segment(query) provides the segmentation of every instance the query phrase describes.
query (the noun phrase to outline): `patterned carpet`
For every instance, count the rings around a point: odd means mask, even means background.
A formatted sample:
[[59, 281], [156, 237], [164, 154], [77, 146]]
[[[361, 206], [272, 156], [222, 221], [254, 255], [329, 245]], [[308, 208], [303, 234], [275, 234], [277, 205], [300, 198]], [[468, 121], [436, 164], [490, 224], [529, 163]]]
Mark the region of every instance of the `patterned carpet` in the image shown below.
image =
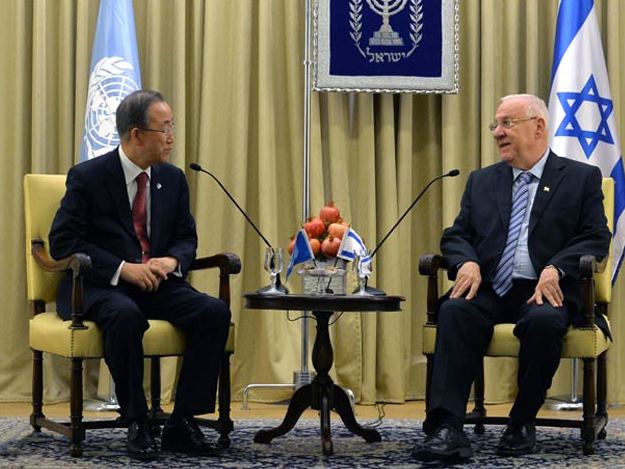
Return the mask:
[[[375, 468], [436, 467], [436, 465], [421, 466], [411, 458], [410, 451], [416, 441], [421, 440], [420, 422], [408, 420], [385, 420], [379, 428], [383, 442], [369, 444], [354, 436], [333, 416], [332, 430], [335, 455], [324, 458], [321, 454], [318, 420], [301, 420], [293, 431], [267, 445], [253, 443], [254, 433], [261, 428], [275, 425], [280, 422], [267, 420], [243, 420], [236, 422], [232, 438], [232, 447], [219, 458], [203, 458], [180, 457], [162, 453], [158, 461], [143, 463], [132, 461], [124, 454], [126, 430], [93, 430], [88, 432], [84, 447], [84, 458], [70, 458], [66, 439], [58, 434], [45, 430], [38, 434], [33, 434], [26, 418], [12, 418], [0, 419], [0, 468], [96, 468], [113, 467], [160, 468], [167, 467], [172, 469], [205, 467], [228, 468]], [[596, 444], [596, 456], [582, 456], [579, 430], [539, 428], [537, 436], [542, 449], [538, 454], [516, 459], [501, 459], [494, 454], [495, 446], [502, 429], [496, 426], [488, 427], [484, 435], [474, 435], [471, 428], [465, 427], [476, 455], [470, 462], [453, 466], [459, 468], [543, 468], [547, 467], [592, 468], [625, 468], [625, 421], [611, 421], [607, 428], [607, 439]]]

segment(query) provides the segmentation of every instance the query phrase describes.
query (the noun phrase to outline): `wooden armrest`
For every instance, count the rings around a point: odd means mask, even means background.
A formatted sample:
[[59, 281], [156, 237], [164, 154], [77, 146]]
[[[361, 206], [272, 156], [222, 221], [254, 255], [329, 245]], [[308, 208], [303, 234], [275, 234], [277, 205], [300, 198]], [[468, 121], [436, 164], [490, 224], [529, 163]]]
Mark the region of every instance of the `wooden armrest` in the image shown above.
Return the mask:
[[31, 242], [31, 253], [39, 266], [44, 270], [48, 272], [60, 272], [72, 269], [74, 277], [83, 274], [91, 267], [91, 260], [88, 255], [81, 253], [76, 253], [59, 260], [55, 260], [51, 258], [44, 245], [44, 241], [41, 239], [33, 239]]
[[420, 257], [419, 262], [419, 273], [428, 277], [427, 306], [427, 320], [426, 324], [436, 324], [438, 306], [438, 302], [440, 295], [438, 289], [438, 270], [447, 268], [446, 262], [442, 255], [436, 254], [428, 254]]
[[420, 257], [419, 262], [419, 270], [420, 274], [425, 275], [437, 275], [437, 271], [441, 269], [446, 269], [447, 265], [443, 256], [439, 254], [428, 254]]
[[211, 256], [199, 258], [194, 261], [190, 267], [190, 270], [200, 270], [210, 268], [219, 268], [222, 275], [231, 275], [240, 273], [241, 269], [241, 262], [239, 256], [233, 253], [229, 253], [222, 253]]
[[597, 261], [594, 255], [584, 255], [580, 257], [579, 269], [580, 271], [580, 279], [582, 294], [582, 313], [583, 321], [581, 327], [592, 327], [595, 323], [595, 312], [596, 304], [595, 293], [594, 274], [604, 272], [607, 264], [607, 256], [601, 261]]
[[239, 256], [233, 253], [221, 253], [213, 256], [199, 258], [194, 261], [190, 267], [190, 270], [198, 270], [218, 267], [220, 271], [219, 292], [219, 298], [225, 302], [230, 307], [230, 275], [240, 273], [241, 269], [241, 262]]
[[585, 279], [592, 278], [594, 273], [600, 273], [604, 271], [606, 267], [607, 263], [607, 255], [603, 260], [599, 262], [593, 255], [584, 255], [580, 257], [580, 262], [579, 266], [580, 272], [580, 278]]
[[42, 269], [48, 272], [62, 272], [68, 270], [72, 270], [72, 288], [73, 292], [72, 297], [72, 322], [70, 326], [71, 329], [86, 329], [83, 323], [83, 279], [85, 272], [91, 268], [91, 258], [87, 255], [83, 253], [75, 253], [65, 258], [58, 260], [52, 259], [46, 249], [42, 239], [33, 239], [31, 242], [31, 252], [37, 263]]

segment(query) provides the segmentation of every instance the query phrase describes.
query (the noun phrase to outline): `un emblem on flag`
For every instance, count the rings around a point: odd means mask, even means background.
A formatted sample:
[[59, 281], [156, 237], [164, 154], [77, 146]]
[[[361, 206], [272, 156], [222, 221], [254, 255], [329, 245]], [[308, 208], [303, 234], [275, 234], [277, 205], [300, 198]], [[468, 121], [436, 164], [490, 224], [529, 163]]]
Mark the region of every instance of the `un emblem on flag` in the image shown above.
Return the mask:
[[90, 77], [87, 101], [87, 110], [85, 118], [85, 134], [84, 139], [89, 159], [106, 153], [118, 145], [119, 141], [116, 128], [115, 115], [118, 105], [128, 94], [139, 89], [138, 85], [132, 77], [134, 69], [131, 63], [121, 57], [104, 57], [96, 64]]

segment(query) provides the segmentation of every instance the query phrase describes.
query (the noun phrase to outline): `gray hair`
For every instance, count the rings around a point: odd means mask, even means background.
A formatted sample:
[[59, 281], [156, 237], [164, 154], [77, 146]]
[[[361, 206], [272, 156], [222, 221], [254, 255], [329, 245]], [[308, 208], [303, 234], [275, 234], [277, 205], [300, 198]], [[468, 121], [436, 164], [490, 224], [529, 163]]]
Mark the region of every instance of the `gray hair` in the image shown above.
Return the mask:
[[133, 128], [147, 128], [149, 123], [148, 109], [154, 102], [165, 102], [164, 98], [159, 92], [152, 90], [137, 90], [124, 98], [119, 105], [116, 111], [116, 123], [118, 134], [121, 140], [127, 138]]
[[549, 120], [549, 112], [544, 100], [534, 95], [530, 94], [511, 94], [501, 98], [501, 102], [503, 102], [512, 99], [521, 99], [525, 101], [526, 105], [526, 110], [527, 114], [526, 117], [535, 116], [541, 117], [545, 122], [547, 128]]

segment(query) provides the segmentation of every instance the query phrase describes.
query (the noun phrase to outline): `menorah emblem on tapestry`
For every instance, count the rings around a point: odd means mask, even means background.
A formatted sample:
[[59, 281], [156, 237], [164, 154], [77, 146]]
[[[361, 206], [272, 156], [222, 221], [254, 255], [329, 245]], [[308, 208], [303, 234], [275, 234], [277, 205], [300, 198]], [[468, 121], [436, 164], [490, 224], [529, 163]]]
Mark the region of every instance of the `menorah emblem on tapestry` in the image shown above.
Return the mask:
[[399, 34], [392, 29], [389, 21], [390, 17], [402, 11], [408, 0], [366, 0], [371, 10], [382, 17], [382, 24], [379, 30], [375, 32], [369, 40], [369, 46], [403, 46], [403, 40]]

